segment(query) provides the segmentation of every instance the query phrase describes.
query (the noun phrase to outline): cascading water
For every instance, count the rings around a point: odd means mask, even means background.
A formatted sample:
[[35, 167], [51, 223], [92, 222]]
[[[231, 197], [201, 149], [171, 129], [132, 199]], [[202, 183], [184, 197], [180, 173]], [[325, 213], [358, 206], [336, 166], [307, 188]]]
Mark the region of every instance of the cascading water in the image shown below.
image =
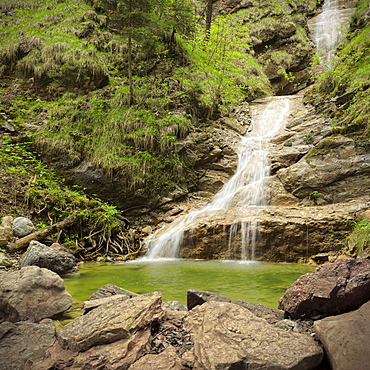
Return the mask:
[[330, 68], [331, 63], [335, 60], [335, 52], [338, 44], [343, 35], [342, 27], [343, 25], [343, 19], [338, 4], [338, 0], [325, 0], [321, 14], [317, 16], [315, 25], [314, 38], [316, 46], [316, 50], [321, 60], [321, 65], [324, 67]]
[[[251, 127], [247, 135], [240, 142], [238, 150], [238, 166], [235, 174], [214, 197], [212, 201], [203, 207], [179, 218], [169, 225], [161, 229], [156, 233], [148, 238], [145, 243], [148, 248], [148, 252], [144, 258], [150, 259], [154, 258], [167, 257], [171, 258], [178, 257], [183, 238], [184, 230], [192, 230], [203, 217], [215, 214], [220, 210], [231, 210], [235, 208], [241, 208], [247, 212], [253, 212], [256, 207], [266, 206], [265, 188], [264, 183], [270, 172], [270, 168], [268, 156], [270, 141], [281, 128], [289, 112], [289, 98], [283, 97], [274, 97], [262, 112], [252, 117]], [[258, 225], [257, 221], [249, 224], [240, 223], [241, 241], [241, 259], [245, 259], [249, 256], [253, 260]], [[238, 231], [239, 224], [235, 224], [230, 227], [228, 244], [230, 250], [234, 237]]]

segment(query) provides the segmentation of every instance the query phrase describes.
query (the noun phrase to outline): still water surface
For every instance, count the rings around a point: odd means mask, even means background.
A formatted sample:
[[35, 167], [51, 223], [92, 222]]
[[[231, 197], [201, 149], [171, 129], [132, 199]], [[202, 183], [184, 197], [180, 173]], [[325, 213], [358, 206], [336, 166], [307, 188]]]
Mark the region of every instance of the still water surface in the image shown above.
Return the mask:
[[186, 298], [187, 290], [191, 288], [210, 291], [228, 296], [232, 301], [239, 299], [255, 303], [260, 303], [268, 307], [277, 308], [278, 300], [284, 293], [287, 287], [291, 284], [300, 276], [313, 270], [314, 266], [297, 264], [236, 261], [220, 261], [186, 260], [174, 259], [176, 260], [136, 261], [132, 263], [112, 264], [86, 263], [80, 266], [81, 274], [64, 278], [67, 291], [74, 297], [75, 307], [85, 300], [99, 288], [107, 283], [111, 283], [131, 291], [142, 294], [161, 290], [163, 300], [178, 300], [186, 305]]

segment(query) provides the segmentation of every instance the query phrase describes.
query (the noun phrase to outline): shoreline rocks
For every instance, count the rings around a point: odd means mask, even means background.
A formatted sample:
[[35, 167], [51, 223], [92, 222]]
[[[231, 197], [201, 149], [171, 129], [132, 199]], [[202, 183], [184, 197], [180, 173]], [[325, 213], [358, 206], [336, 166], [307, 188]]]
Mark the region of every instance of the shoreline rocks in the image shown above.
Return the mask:
[[70, 308], [72, 304], [72, 296], [65, 290], [64, 281], [55, 273], [47, 269], [34, 266], [27, 266], [19, 270], [7, 272], [0, 271], [0, 322], [8, 321], [11, 322], [23, 321], [38, 322], [45, 318], [49, 318]]
[[308, 273], [302, 276], [288, 288], [284, 295], [279, 302], [279, 309], [283, 310], [289, 318], [306, 318], [331, 316], [347, 312], [356, 309], [366, 302], [370, 300], [370, 260], [364, 259], [352, 259], [344, 258], [338, 260], [333, 263], [326, 263], [315, 269], [312, 273]]
[[[239, 300], [231, 303], [229, 298], [211, 292], [189, 289], [187, 296], [189, 310], [178, 302], [162, 302], [161, 292], [157, 292], [138, 295], [111, 284], [104, 285], [84, 303], [83, 314], [64, 326], [57, 334], [52, 320], [32, 317], [20, 310], [9, 319], [43, 321], [39, 323], [3, 321], [0, 325], [0, 355], [20, 350], [23, 356], [11, 355], [12, 359], [1, 368], [16, 370], [46, 370], [52, 368], [86, 369], [90, 368], [147, 370], [171, 368], [177, 370], [189, 369], [200, 370], [247, 368], [263, 369], [314, 369], [324, 365], [324, 348], [333, 369], [361, 368], [369, 360], [365, 348], [368, 344], [370, 326], [366, 319], [370, 306], [370, 298], [363, 293], [370, 291], [365, 283], [370, 261], [362, 259], [345, 259], [327, 263], [297, 280], [283, 297], [285, 314], [298, 301], [291, 291], [300, 292], [294, 287], [303, 285], [311, 298], [319, 295], [333, 301], [338, 313], [349, 309], [348, 301], [355, 302], [354, 296], [360, 296], [367, 300], [358, 310], [316, 321], [311, 306], [304, 304], [299, 307], [298, 314], [290, 319], [284, 319], [284, 312]], [[19, 271], [3, 273], [0, 277], [0, 292], [4, 297], [16, 279], [28, 292], [23, 297], [29, 311], [38, 311], [39, 304], [27, 299], [36, 294], [28, 287], [37, 281], [39, 275], [47, 274], [61, 280], [58, 275], [48, 270], [33, 266], [23, 268]], [[33, 337], [43, 336], [37, 342], [29, 345], [27, 335], [34, 332]], [[8, 306], [19, 305], [8, 299]], [[4, 307], [0, 307], [1, 314], [4, 320]], [[335, 293], [344, 299], [338, 300]], [[14, 351], [10, 348], [14, 342]], [[359, 288], [362, 294], [357, 294]]]

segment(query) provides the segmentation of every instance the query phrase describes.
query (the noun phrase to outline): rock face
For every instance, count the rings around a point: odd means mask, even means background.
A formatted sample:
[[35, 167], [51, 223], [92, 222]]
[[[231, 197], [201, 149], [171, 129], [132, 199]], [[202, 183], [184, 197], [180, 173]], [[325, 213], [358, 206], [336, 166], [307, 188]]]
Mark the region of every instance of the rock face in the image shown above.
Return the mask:
[[45, 245], [37, 241], [31, 241], [27, 250], [22, 256], [20, 262], [20, 267], [31, 266], [38, 266], [42, 268], [46, 268], [60, 275], [62, 275], [79, 272], [78, 270], [75, 257], [71, 254], [65, 251], [52, 248]]
[[[261, 185], [264, 189], [264, 200], [269, 207], [256, 207], [245, 209], [236, 207], [197, 213], [190, 223], [186, 224], [178, 256], [184, 258], [219, 259], [241, 259], [243, 244], [242, 230], [249, 229], [249, 235], [256, 234], [253, 252], [251, 242], [246, 249], [244, 258], [269, 261], [296, 262], [303, 258], [331, 251], [339, 251], [344, 247], [346, 238], [352, 230], [353, 224], [360, 212], [370, 208], [370, 186], [368, 173], [370, 160], [366, 144], [340, 135], [329, 137], [332, 123], [329, 118], [316, 114], [313, 108], [303, 103], [303, 96], [296, 95], [289, 98], [290, 114], [284, 126], [270, 142], [274, 145], [268, 155], [271, 165], [271, 176], [264, 179]], [[192, 210], [190, 199], [164, 215], [149, 215], [146, 220], [151, 223], [151, 218], [161, 227]], [[250, 103], [250, 111], [263, 111], [272, 98], [263, 98]], [[158, 232], [158, 236], [166, 232], [165, 226]], [[253, 231], [254, 225], [258, 225], [257, 232]], [[239, 199], [242, 207], [242, 194]], [[173, 213], [175, 217], [167, 217]]]
[[0, 322], [7, 321], [11, 322], [24, 321], [38, 322], [43, 319], [51, 317], [68, 309], [72, 303], [72, 298], [70, 294], [65, 291], [64, 282], [57, 274], [49, 270], [35, 266], [23, 267], [20, 271], [0, 272]]
[[355, 311], [332, 317], [328, 317], [324, 319], [315, 322], [314, 326], [317, 336], [323, 344], [332, 369], [339, 370], [357, 369], [362, 370], [368, 369], [370, 361], [370, 326], [369, 322], [370, 312], [370, 300]]
[[55, 326], [52, 320], [46, 319], [37, 324], [25, 322], [14, 323], [6, 322], [0, 324], [0, 368], [3, 370], [24, 370], [26, 361], [37, 352], [39, 351], [43, 352], [54, 344], [56, 337]]
[[284, 295], [279, 302], [279, 309], [284, 310], [287, 315], [294, 318], [304, 317], [308, 318], [316, 316], [329, 316], [347, 312], [357, 308], [370, 299], [370, 260], [364, 259], [340, 259], [333, 263], [326, 263], [316, 269], [311, 273], [305, 274], [289, 287]]
[[15, 218], [12, 224], [12, 230], [14, 235], [21, 238], [32, 233], [35, 229], [35, 228], [31, 220], [27, 218], [23, 217], [19, 217]]
[[289, 369], [311, 369], [320, 364], [323, 354], [321, 347], [310, 337], [306, 335], [290, 332], [275, 328], [262, 319], [257, 317], [245, 308], [231, 303], [221, 302], [208, 302], [191, 310], [185, 322], [185, 329], [190, 332], [194, 343], [194, 364], [196, 369], [234, 369], [238, 368]]
[[187, 292], [187, 306], [188, 310], [190, 310], [197, 306], [202, 304], [208, 301], [231, 302], [230, 298], [226, 297], [226, 296], [206, 291], [199, 290], [193, 289], [189, 289]]
[[[206, 215], [199, 214], [195, 219], [194, 228], [185, 230], [179, 254], [183, 258], [216, 259], [240, 259], [242, 252], [242, 224], [251, 225], [258, 223], [258, 237], [256, 241], [254, 254], [255, 260], [291, 262], [295, 262], [301, 258], [306, 258], [311, 255], [331, 250], [332, 251], [339, 250], [343, 247], [345, 238], [352, 229], [352, 222], [356, 220], [356, 215], [363, 205], [365, 200], [350, 203], [324, 206], [298, 207], [254, 207], [252, 214], [242, 209], [230, 209], [216, 211]], [[228, 243], [231, 227], [235, 228], [232, 237], [232, 242]], [[251, 258], [251, 249], [248, 250], [247, 258]]]
[[358, 188], [369, 188], [370, 184], [369, 176], [370, 172], [370, 154], [366, 146], [342, 135], [335, 135], [321, 140], [308, 154], [295, 164], [287, 168], [278, 171], [277, 176], [287, 190], [295, 196], [299, 198], [305, 198], [311, 191], [318, 191], [324, 196], [331, 196], [333, 202], [342, 202], [359, 196]]

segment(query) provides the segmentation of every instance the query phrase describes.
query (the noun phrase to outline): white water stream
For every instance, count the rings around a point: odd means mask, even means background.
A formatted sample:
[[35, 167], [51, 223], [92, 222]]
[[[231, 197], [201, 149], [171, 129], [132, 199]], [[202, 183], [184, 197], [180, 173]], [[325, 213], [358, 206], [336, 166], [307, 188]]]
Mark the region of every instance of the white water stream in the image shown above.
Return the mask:
[[321, 64], [323, 67], [330, 68], [336, 57], [335, 55], [336, 49], [344, 33], [343, 27], [348, 18], [348, 10], [340, 11], [338, 4], [338, 0], [325, 0], [321, 13], [316, 18], [314, 33], [314, 39], [316, 47], [316, 50], [321, 60]]
[[[247, 212], [252, 212], [255, 207], [266, 206], [264, 181], [270, 174], [270, 165], [268, 156], [270, 141], [281, 128], [289, 114], [289, 97], [274, 97], [264, 110], [252, 117], [251, 128], [246, 136], [242, 138], [238, 150], [238, 166], [235, 174], [214, 197], [212, 201], [203, 207], [179, 218], [150, 237], [146, 241], [148, 252], [145, 257], [149, 259], [164, 257], [174, 258], [178, 256], [185, 230], [193, 229], [200, 220], [219, 210], [238, 208], [242, 208]], [[242, 236], [241, 259], [246, 259], [248, 255], [253, 261], [258, 223], [248, 224], [243, 223], [240, 225]], [[233, 237], [237, 232], [238, 224], [233, 224], [230, 229], [229, 244], [229, 249], [233, 241]]]

